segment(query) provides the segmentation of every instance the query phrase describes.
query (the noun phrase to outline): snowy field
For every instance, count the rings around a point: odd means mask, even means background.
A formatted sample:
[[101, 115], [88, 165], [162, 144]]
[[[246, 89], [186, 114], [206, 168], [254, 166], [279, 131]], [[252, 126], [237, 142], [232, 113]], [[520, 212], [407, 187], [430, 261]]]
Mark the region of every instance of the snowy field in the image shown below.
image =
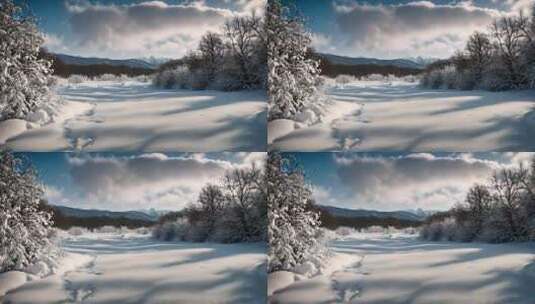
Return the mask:
[[[166, 242], [153, 241], [147, 235], [131, 234], [94, 234], [90, 233], [65, 239], [62, 246], [66, 253], [56, 274], [27, 281], [27, 275], [21, 272], [8, 272], [0, 275], [0, 303], [175, 303], [266, 303], [266, 249], [264, 244], [225, 244]], [[2, 297], [6, 290], [10, 290]]]
[[535, 243], [497, 244], [439, 242], [425, 242], [417, 240], [413, 235], [373, 233], [356, 233], [332, 242], [330, 246], [334, 253], [329, 263], [331, 265], [319, 275], [307, 278], [287, 272], [276, 272], [269, 275], [269, 303], [375, 303], [379, 304], [400, 303], [423, 304], [428, 303], [497, 304], [533, 304], [535, 299], [533, 289], [535, 281]]
[[126, 81], [88, 81], [78, 84], [62, 84], [56, 89], [66, 102], [59, 109], [54, 121], [42, 126], [22, 120], [10, 120], [0, 123], [0, 145], [5, 143], [8, 148], [19, 151], [47, 151], [70, 150], [105, 151], [156, 151], [160, 152], [173, 151], [203, 152], [208, 151], [263, 151], [266, 146], [266, 94], [261, 91], [222, 92], [218, 91], [170, 90], [157, 89], [146, 83], [130, 80]]
[[358, 81], [343, 85], [331, 85], [325, 92], [333, 100], [326, 109], [322, 122], [307, 126], [288, 120], [276, 120], [269, 123], [268, 130], [268, 140], [271, 149], [290, 151], [357, 150], [362, 151], [423, 151], [428, 152], [439, 151], [443, 152], [498, 151], [532, 151], [535, 147], [535, 91], [499, 92], [420, 89], [416, 83], [379, 81]]

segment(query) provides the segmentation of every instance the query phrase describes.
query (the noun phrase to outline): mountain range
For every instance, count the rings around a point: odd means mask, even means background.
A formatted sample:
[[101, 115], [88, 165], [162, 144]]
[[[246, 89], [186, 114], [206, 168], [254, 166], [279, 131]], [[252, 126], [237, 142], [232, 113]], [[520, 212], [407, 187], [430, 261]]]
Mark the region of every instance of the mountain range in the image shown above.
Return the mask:
[[92, 65], [101, 65], [120, 66], [124, 66], [134, 68], [152, 69], [156, 69], [165, 59], [160, 60], [155, 58], [141, 59], [112, 59], [92, 57], [82, 57], [63, 54], [54, 54], [57, 58], [61, 60], [63, 63], [71, 65], [79, 65], [83, 66]]
[[383, 211], [360, 209], [350, 209], [331, 206], [326, 206], [322, 205], [318, 207], [331, 215], [336, 217], [353, 218], [366, 218], [383, 219], [392, 218], [400, 220], [413, 221], [424, 221], [429, 214], [422, 210], [412, 211], [399, 210], [401, 211]]
[[418, 69], [425, 69], [426, 63], [423, 58], [417, 59], [381, 59], [361, 57], [349, 57], [330, 54], [320, 53], [318, 55], [323, 58], [327, 60], [332, 64], [339, 65], [367, 65], [388, 66], [392, 66], [401, 68]]
[[124, 218], [132, 220], [138, 220], [152, 222], [156, 222], [161, 214], [153, 210], [149, 210], [148, 212], [140, 211], [114, 211], [91, 209], [82, 209], [63, 206], [53, 206], [56, 208], [65, 216], [76, 218], [104, 218], [115, 219]]

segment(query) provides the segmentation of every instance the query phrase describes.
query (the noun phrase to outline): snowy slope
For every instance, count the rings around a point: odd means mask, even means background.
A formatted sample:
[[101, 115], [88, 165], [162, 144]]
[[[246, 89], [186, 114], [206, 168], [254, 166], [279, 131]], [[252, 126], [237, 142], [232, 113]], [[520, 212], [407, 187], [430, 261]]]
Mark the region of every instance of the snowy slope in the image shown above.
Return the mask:
[[[535, 279], [535, 243], [501, 244], [461, 243], [445, 242], [419, 242], [414, 236], [382, 234], [364, 234], [358, 233], [332, 243], [330, 247], [336, 253], [330, 262], [338, 265], [338, 269], [307, 279], [301, 279], [272, 292], [269, 303], [343, 303], [392, 304], [410, 303], [415, 304], [442, 303], [477, 304], [533, 304], [533, 283]], [[358, 262], [347, 263], [351, 256]]]
[[88, 234], [68, 239], [63, 242], [64, 249], [70, 254], [80, 254], [90, 258], [88, 262], [72, 271], [31, 281], [14, 290], [9, 291], [0, 302], [21, 304], [30, 303], [183, 303], [266, 303], [266, 297], [266, 250], [264, 244], [212, 244], [190, 243], [169, 243], [153, 241], [146, 236], [134, 235], [100, 234]]
[[159, 152], [174, 151], [200, 152], [217, 151], [264, 151], [266, 144], [266, 93], [261, 91], [219, 92], [219, 91], [167, 90], [157, 89], [146, 83], [131, 81], [120, 82], [98, 81], [89, 81], [78, 85], [64, 84], [58, 88], [58, 92], [66, 101], [65, 108], [75, 103], [87, 106], [86, 110], [63, 121], [28, 130], [7, 139], [6, 146], [17, 151], [45, 151], [68, 150], [101, 151], [155, 151]]
[[314, 125], [278, 132], [278, 120], [271, 121], [268, 126], [269, 132], [279, 136], [270, 136], [270, 148], [286, 151], [337, 151], [344, 150], [367, 151], [469, 152], [480, 151], [531, 151], [535, 149], [535, 90], [499, 92], [420, 89], [415, 83], [372, 81], [358, 81], [347, 85], [330, 87], [326, 92], [333, 101], [326, 110], [336, 114], [338, 109], [347, 108], [350, 104], [361, 109], [353, 112], [346, 111], [328, 120]]

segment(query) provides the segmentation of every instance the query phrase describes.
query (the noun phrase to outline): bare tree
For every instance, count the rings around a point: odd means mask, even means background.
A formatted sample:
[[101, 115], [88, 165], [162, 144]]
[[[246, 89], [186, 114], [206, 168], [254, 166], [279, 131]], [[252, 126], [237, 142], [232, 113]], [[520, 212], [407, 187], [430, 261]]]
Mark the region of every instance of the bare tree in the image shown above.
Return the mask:
[[222, 215], [225, 205], [225, 198], [221, 189], [218, 185], [208, 184], [203, 187], [199, 195], [198, 202], [198, 209], [201, 214], [201, 219], [205, 222], [206, 234], [205, 238], [209, 236], [213, 231], [215, 227], [215, 224], [220, 216]]
[[257, 45], [256, 41], [258, 37], [255, 25], [256, 27], [257, 20], [252, 17], [234, 17], [233, 19], [229, 20], [225, 23], [224, 30], [225, 35], [228, 41], [229, 48], [232, 50], [232, 54], [236, 61], [240, 72], [240, 79], [243, 83], [248, 84], [256, 82], [256, 79], [252, 79], [253, 74], [249, 70], [252, 66], [252, 60]]
[[220, 35], [212, 32], [207, 32], [201, 39], [199, 45], [199, 50], [201, 53], [202, 58], [204, 62], [204, 67], [207, 71], [209, 75], [208, 76], [210, 81], [214, 79], [217, 70], [222, 61], [224, 56], [225, 48], [223, 41]]
[[468, 55], [470, 62], [470, 67], [474, 73], [474, 77], [476, 81], [480, 81], [482, 78], [483, 72], [488, 63], [490, 62], [492, 53], [492, 45], [487, 35], [483, 33], [477, 31], [471, 35], [467, 43], [466, 47], [466, 51]]
[[255, 235], [255, 222], [257, 219], [258, 215], [256, 206], [260, 196], [260, 194], [257, 181], [261, 179], [261, 171], [254, 167], [250, 169], [235, 169], [229, 172], [224, 176], [223, 183], [223, 187], [226, 199], [234, 210], [237, 221], [237, 232], [241, 235], [239, 239], [246, 240]]
[[495, 46], [498, 50], [502, 61], [507, 72], [507, 77], [512, 87], [519, 87], [525, 79], [524, 78], [521, 72], [521, 59], [523, 46], [524, 36], [521, 30], [519, 19], [514, 17], [504, 17], [494, 22], [491, 28], [495, 42]]
[[493, 175], [491, 182], [492, 192], [493, 199], [504, 216], [504, 220], [507, 226], [508, 232], [513, 239], [518, 239], [523, 235], [521, 220], [519, 216], [519, 210], [521, 210], [523, 195], [523, 188], [522, 181], [527, 177], [524, 170], [504, 169]]
[[469, 191], [467, 195], [466, 200], [470, 221], [472, 225], [471, 229], [472, 237], [474, 237], [480, 233], [481, 233], [485, 219], [487, 218], [491, 208], [492, 202], [492, 198], [490, 193], [487, 187], [480, 184], [475, 184]]
[[[519, 29], [521, 32], [523, 36], [527, 41], [529, 45], [531, 45], [535, 44], [535, 24], [532, 22], [535, 21], [535, 10], [532, 13], [532, 15], [531, 20], [529, 17], [525, 16], [523, 12], [521, 11], [517, 20]], [[535, 9], [535, 5], [534, 4], [534, 9]]]

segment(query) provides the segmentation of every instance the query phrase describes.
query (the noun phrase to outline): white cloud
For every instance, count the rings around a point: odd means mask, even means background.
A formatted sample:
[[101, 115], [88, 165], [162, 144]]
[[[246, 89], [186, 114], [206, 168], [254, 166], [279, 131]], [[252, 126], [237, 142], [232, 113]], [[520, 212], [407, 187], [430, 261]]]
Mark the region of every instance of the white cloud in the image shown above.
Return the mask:
[[506, 4], [509, 6], [511, 11], [514, 12], [524, 11], [526, 13], [530, 13], [535, 3], [533, 0], [506, 0]]
[[44, 188], [44, 197], [45, 197], [47, 201], [56, 203], [57, 204], [61, 204], [66, 202], [66, 200], [64, 196], [62, 191], [55, 187], [50, 185], [45, 185]]
[[330, 36], [318, 33], [312, 33], [312, 42], [311, 44], [314, 49], [327, 51], [328, 50], [334, 51], [336, 49], [332, 46], [334, 45], [332, 41], [330, 40], [332, 39]]
[[337, 201], [332, 192], [332, 189], [323, 187], [318, 185], [313, 185], [312, 188], [312, 196], [317, 204], [326, 205], [337, 205]]
[[502, 157], [506, 159], [510, 162], [512, 166], [517, 166], [522, 165], [526, 166], [533, 160], [535, 156], [535, 152], [507, 152], [502, 154]]
[[62, 191], [50, 187], [46, 194], [52, 204], [66, 204], [75, 207], [114, 210], [124, 210], [145, 209], [149, 208], [178, 210], [195, 201], [201, 188], [208, 182], [218, 182], [228, 169], [252, 165], [248, 160], [255, 157], [248, 155], [243, 155], [243, 161], [239, 161], [211, 158], [203, 154], [193, 154], [177, 157], [167, 156], [163, 154], [155, 153], [129, 157], [110, 157], [94, 156], [74, 157], [68, 158], [69, 170], [69, 175], [74, 188]]
[[462, 48], [469, 35], [475, 30], [482, 30], [488, 27], [494, 18], [504, 13], [494, 9], [483, 8], [475, 6], [471, 1], [465, 1], [454, 4], [439, 5], [429, 1], [416, 1], [403, 4], [391, 5], [377, 5], [359, 4], [354, 2], [341, 4], [335, 3], [336, 22], [341, 34], [330, 39], [338, 43], [338, 49], [349, 55], [364, 55], [376, 57], [405, 57], [419, 56], [448, 57], [456, 50]]
[[53, 51], [67, 51], [80, 55], [118, 58], [156, 56], [177, 58], [182, 56], [196, 47], [201, 36], [207, 31], [218, 32], [226, 20], [236, 15], [247, 14], [254, 10], [259, 11], [263, 1], [241, 2], [233, 3], [226, 8], [211, 6], [202, 1], [196, 1], [184, 4], [168, 4], [162, 1], [148, 1], [133, 4], [117, 5], [92, 4], [88, 2], [77, 3], [67, 2], [66, 6], [70, 15], [69, 22], [72, 38], [58, 45], [52, 41], [47, 46]]
[[469, 154], [462, 154], [450, 156], [437, 156], [430, 154], [411, 154], [406, 156], [392, 157], [350, 157], [344, 156], [335, 158], [339, 180], [350, 191], [350, 195], [338, 199], [343, 206], [354, 208], [392, 209], [412, 209], [416, 208], [431, 209], [445, 209], [451, 207], [455, 203], [463, 201], [467, 190], [476, 182], [485, 182], [493, 171], [503, 166], [497, 161], [478, 159]]

